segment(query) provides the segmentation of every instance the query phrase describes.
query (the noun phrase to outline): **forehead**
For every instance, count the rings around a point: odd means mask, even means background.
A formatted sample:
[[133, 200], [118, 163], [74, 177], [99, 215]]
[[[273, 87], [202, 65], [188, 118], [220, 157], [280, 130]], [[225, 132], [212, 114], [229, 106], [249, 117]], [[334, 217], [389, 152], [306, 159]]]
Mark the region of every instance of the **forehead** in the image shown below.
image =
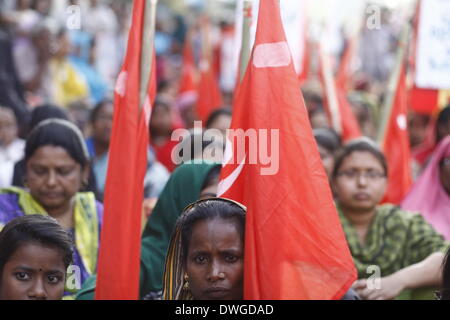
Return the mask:
[[78, 164], [69, 154], [64, 148], [59, 146], [46, 145], [38, 148], [31, 157], [28, 162], [31, 163], [38, 163], [42, 165], [73, 165]]
[[57, 270], [63, 272], [65, 271], [64, 256], [62, 250], [55, 247], [47, 246], [37, 243], [25, 243], [17, 248], [17, 249], [11, 256], [5, 266], [11, 268], [26, 267], [35, 270]]
[[213, 219], [202, 220], [195, 223], [192, 228], [192, 232], [189, 247], [190, 250], [203, 249], [211, 249], [216, 248], [225, 249], [233, 247], [238, 249], [242, 247], [242, 237], [239, 231], [237, 219], [229, 219], [215, 218]]
[[382, 165], [380, 161], [371, 153], [367, 151], [355, 151], [344, 158], [340, 167], [341, 170], [346, 169], [355, 169], [364, 170], [371, 169], [384, 170]]

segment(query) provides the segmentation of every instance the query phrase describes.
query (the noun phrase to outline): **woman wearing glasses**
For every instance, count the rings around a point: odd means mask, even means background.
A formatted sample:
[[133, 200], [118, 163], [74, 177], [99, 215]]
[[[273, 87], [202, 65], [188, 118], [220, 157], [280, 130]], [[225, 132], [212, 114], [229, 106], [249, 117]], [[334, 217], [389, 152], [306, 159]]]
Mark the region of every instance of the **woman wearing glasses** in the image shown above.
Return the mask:
[[367, 138], [360, 138], [345, 145], [337, 157], [332, 177], [333, 188], [337, 199], [337, 206], [343, 227], [358, 273], [359, 279], [353, 286], [362, 299], [372, 299], [417, 298], [425, 293], [429, 292], [431, 297], [432, 290], [418, 291], [413, 289], [439, 287], [442, 279], [441, 268], [445, 252], [449, 246], [441, 235], [417, 213], [406, 212], [395, 206], [389, 204], [379, 205], [386, 190], [387, 183], [388, 169], [385, 157], [373, 141]]

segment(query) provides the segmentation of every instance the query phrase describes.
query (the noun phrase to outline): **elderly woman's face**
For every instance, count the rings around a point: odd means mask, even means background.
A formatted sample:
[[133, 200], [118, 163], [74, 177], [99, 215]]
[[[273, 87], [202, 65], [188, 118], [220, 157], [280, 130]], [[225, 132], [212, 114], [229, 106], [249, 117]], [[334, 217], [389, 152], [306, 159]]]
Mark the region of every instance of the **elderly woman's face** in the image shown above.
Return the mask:
[[80, 164], [73, 159], [63, 147], [49, 145], [38, 148], [27, 162], [26, 184], [29, 189], [32, 196], [48, 211], [67, 208], [75, 194], [82, 188], [82, 181], [87, 179], [89, 172], [87, 166], [83, 170]]
[[228, 219], [215, 218], [211, 219], [198, 221], [193, 227], [192, 234], [189, 245], [186, 264], [186, 271], [189, 278], [189, 284], [194, 299], [199, 300], [241, 300], [243, 297], [243, 281], [244, 245], [237, 225], [237, 221]]
[[347, 208], [356, 211], [362, 211], [373, 210], [379, 204], [383, 197], [386, 189], [387, 183], [386, 174], [380, 161], [373, 155], [369, 152], [365, 151], [355, 151], [344, 159], [339, 169], [337, 176], [333, 180], [334, 190], [338, 199], [344, 210]]
[[449, 196], [450, 196], [450, 157], [445, 157], [442, 161], [440, 169], [440, 180], [442, 185]]

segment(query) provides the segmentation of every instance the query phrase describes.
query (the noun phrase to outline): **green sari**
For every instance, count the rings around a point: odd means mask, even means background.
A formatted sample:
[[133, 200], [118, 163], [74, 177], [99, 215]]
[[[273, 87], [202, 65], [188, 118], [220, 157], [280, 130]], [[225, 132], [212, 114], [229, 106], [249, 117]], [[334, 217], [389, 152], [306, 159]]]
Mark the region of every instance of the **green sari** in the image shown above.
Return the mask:
[[[191, 162], [178, 167], [173, 173], [162, 192], [143, 232], [141, 248], [140, 291], [140, 296], [143, 297], [151, 292], [162, 291], [162, 287], [165, 259], [172, 233], [175, 227], [178, 218], [185, 207], [199, 199], [202, 187], [207, 176], [214, 167], [220, 166], [220, 164], [208, 162], [196, 163]], [[77, 300], [88, 300], [93, 299], [95, 288], [95, 278], [90, 278], [77, 296]]]
[[[449, 243], [444, 240], [443, 236], [436, 232], [432, 226], [426, 222], [420, 214], [404, 211], [397, 207], [390, 204], [379, 206], [367, 234], [365, 244], [361, 244], [356, 230], [345, 216], [342, 211], [338, 206], [339, 215], [343, 228], [358, 274], [359, 279], [370, 278], [373, 274], [373, 269], [369, 266], [378, 266], [381, 272], [380, 276], [385, 277], [413, 264], [420, 262], [435, 252], [441, 252], [445, 253], [449, 247]], [[415, 289], [401, 294], [397, 299], [432, 298], [432, 290], [422, 289]]]

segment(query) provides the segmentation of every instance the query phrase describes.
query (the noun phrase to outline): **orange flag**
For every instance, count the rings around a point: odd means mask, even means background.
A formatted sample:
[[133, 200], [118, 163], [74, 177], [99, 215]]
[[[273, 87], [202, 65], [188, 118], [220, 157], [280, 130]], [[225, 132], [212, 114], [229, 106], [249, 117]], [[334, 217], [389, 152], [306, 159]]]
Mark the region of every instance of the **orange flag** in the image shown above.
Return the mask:
[[198, 86], [198, 94], [197, 113], [200, 119], [205, 123], [212, 112], [222, 106], [222, 99], [217, 77], [214, 70], [213, 61], [213, 51], [211, 42], [209, 37], [210, 37], [208, 24], [205, 22], [202, 28], [203, 34], [202, 49], [202, 53], [199, 67], [200, 69], [200, 80]]
[[[114, 116], [104, 200], [104, 218], [102, 230], [98, 264], [98, 273], [95, 298], [101, 300], [138, 300], [139, 290], [140, 247], [144, 178], [147, 165], [147, 151], [149, 139], [148, 132], [148, 126], [151, 110], [151, 102], [154, 97], [156, 85], [155, 78], [155, 67], [152, 68], [147, 93], [143, 108], [140, 108], [140, 93], [141, 57], [143, 36], [144, 16], [146, 0], [134, 0], [132, 27], [130, 31], [126, 58], [116, 84]], [[155, 62], [153, 54], [153, 67]]]
[[382, 145], [383, 150], [387, 159], [389, 170], [388, 188], [383, 202], [398, 204], [402, 201], [412, 184], [411, 165], [411, 156], [408, 131], [407, 130], [407, 100], [406, 77], [406, 72], [404, 62], [401, 68], [391, 111]]
[[299, 89], [299, 82], [282, 25], [278, 0], [265, 0], [260, 2], [258, 25], [255, 44], [247, 70], [235, 100], [231, 130], [229, 134], [224, 166], [219, 187], [219, 195], [244, 203], [248, 209], [245, 242], [244, 298], [249, 300], [270, 299], [340, 299], [356, 279], [356, 270], [338, 216], [328, 182], [312, 132], [303, 98]]

